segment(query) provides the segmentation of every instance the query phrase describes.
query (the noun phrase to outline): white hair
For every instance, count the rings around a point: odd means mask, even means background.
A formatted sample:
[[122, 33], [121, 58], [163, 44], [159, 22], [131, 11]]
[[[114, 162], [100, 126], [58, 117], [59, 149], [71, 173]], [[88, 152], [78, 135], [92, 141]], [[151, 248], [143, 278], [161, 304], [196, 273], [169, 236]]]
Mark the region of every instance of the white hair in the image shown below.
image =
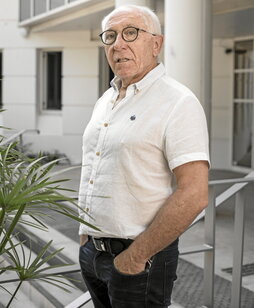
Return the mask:
[[153, 33], [157, 34], [161, 34], [161, 25], [158, 16], [149, 8], [144, 6], [132, 5], [125, 5], [119, 7], [115, 9], [106, 16], [103, 19], [101, 24], [102, 28], [102, 31], [106, 30], [106, 25], [110, 19], [112, 17], [116, 14], [122, 12], [130, 12], [135, 11], [133, 12], [138, 12], [143, 19], [144, 22], [147, 27], [147, 30]]

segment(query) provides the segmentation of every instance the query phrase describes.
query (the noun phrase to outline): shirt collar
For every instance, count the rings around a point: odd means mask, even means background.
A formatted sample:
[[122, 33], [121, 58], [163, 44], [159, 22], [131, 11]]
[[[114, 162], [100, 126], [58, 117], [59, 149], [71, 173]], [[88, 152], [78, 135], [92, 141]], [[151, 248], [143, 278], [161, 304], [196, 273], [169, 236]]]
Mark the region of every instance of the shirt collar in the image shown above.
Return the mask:
[[[135, 91], [139, 91], [143, 89], [145, 87], [151, 84], [156, 80], [165, 74], [165, 68], [163, 64], [161, 63], [159, 64], [147, 74], [145, 75], [143, 79], [142, 79], [136, 83], [130, 85], [129, 87], [133, 87]], [[118, 92], [121, 86], [121, 81], [119, 77], [115, 76], [113, 80], [110, 83], [110, 84], [114, 89], [114, 90]]]

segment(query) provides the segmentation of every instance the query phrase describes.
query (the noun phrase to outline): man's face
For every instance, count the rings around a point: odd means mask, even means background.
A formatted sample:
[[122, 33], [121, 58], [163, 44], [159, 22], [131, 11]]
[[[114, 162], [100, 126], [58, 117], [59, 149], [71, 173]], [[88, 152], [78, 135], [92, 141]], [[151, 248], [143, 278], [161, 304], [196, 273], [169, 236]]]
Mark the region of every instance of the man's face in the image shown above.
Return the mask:
[[106, 56], [113, 72], [122, 80], [122, 85], [127, 86], [140, 80], [152, 69], [157, 65], [157, 56], [160, 50], [161, 44], [162, 43], [161, 36], [154, 36], [148, 33], [141, 31], [139, 31], [137, 39], [132, 42], [127, 42], [123, 40], [121, 33], [124, 28], [131, 26], [149, 31], [143, 20], [142, 16], [135, 12], [121, 12], [112, 16], [106, 24], [105, 30], [115, 30], [118, 34], [115, 42], [111, 45], [106, 45], [105, 50]]

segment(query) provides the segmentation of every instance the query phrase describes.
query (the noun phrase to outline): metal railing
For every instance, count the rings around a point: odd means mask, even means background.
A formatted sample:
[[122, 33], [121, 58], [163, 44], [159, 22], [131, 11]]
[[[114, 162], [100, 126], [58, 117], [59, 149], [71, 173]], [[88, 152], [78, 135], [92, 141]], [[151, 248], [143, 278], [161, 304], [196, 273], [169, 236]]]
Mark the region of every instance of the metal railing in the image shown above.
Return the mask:
[[[215, 208], [231, 197], [235, 196], [234, 228], [233, 259], [232, 281], [231, 292], [231, 297], [230, 308], [239, 308], [241, 300], [242, 274], [243, 257], [244, 227], [245, 221], [244, 217], [245, 209], [245, 197], [244, 190], [245, 186], [254, 181], [254, 172], [252, 172], [243, 178], [209, 181], [209, 204], [207, 209], [205, 212], [205, 244], [212, 248], [204, 251], [205, 256], [204, 271], [204, 305], [212, 308], [214, 305], [214, 269], [215, 235]], [[223, 185], [226, 184], [235, 184], [226, 190], [215, 199], [214, 186]], [[199, 220], [202, 216], [200, 214]]]
[[[215, 215], [216, 207], [220, 205], [229, 198], [235, 196], [234, 232], [233, 267], [231, 293], [231, 299], [230, 308], [240, 308], [241, 297], [242, 277], [243, 246], [244, 236], [244, 223], [245, 199], [244, 188], [250, 183], [254, 183], [254, 171], [243, 178], [230, 179], [209, 181], [209, 204], [205, 211], [200, 214], [193, 223], [192, 225], [204, 217], [205, 219], [205, 224], [204, 229], [205, 237], [204, 244], [201, 246], [194, 247], [189, 250], [181, 251], [180, 255], [204, 252], [204, 307], [213, 308], [214, 306], [214, 275], [215, 239]], [[88, 291], [65, 307], [68, 308], [74, 308], [83, 307], [92, 300]], [[227, 184], [233, 184], [232, 186], [215, 198], [214, 188], [219, 185], [224, 185]], [[69, 270], [49, 272], [56, 275], [61, 274], [67, 274], [81, 271], [80, 270], [79, 265], [74, 265]], [[0, 284], [18, 281], [18, 279], [8, 279], [0, 281]]]
[[4, 146], [16, 140], [17, 139], [19, 139], [19, 145], [22, 149], [23, 147], [23, 136], [25, 133], [34, 132], [38, 134], [41, 132], [37, 129], [24, 129], [20, 131], [3, 140], [2, 139], [1, 146]]

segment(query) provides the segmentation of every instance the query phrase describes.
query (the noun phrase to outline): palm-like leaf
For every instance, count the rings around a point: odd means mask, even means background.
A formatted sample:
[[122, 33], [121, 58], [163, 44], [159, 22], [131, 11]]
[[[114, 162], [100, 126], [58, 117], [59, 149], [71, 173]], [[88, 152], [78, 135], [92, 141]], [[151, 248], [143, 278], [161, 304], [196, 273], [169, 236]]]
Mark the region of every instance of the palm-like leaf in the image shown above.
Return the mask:
[[48, 265], [48, 262], [56, 256], [62, 249], [62, 248], [55, 251], [51, 253], [48, 253], [48, 250], [53, 241], [50, 241], [45, 245], [34, 259], [33, 262], [31, 257], [32, 253], [31, 248], [27, 258], [22, 242], [18, 247], [20, 251], [17, 250], [17, 245], [14, 245], [13, 241], [9, 239], [10, 249], [5, 252], [9, 258], [9, 263], [12, 264], [4, 268], [9, 271], [14, 271], [18, 276], [20, 281], [18, 286], [11, 298], [7, 306], [9, 307], [18, 290], [24, 281], [34, 279], [40, 280], [49, 283], [62, 289], [69, 292], [69, 290], [64, 286], [72, 287], [72, 285], [66, 282], [66, 278], [61, 275], [55, 275], [51, 273], [47, 273], [48, 271], [56, 268], [65, 266], [69, 266], [71, 264], [52, 265]]
[[[19, 159], [16, 159], [15, 164], [9, 157], [13, 158], [12, 151], [13, 148], [10, 144], [3, 153], [2, 166], [5, 171], [0, 174], [0, 179], [2, 184], [0, 187], [0, 203], [1, 207], [0, 216], [0, 234], [3, 229], [6, 228], [6, 233], [2, 242], [0, 245], [0, 253], [7, 243], [10, 236], [18, 222], [25, 222], [25, 220], [21, 218], [24, 215], [28, 215], [33, 218], [35, 222], [32, 226], [44, 229], [45, 226], [40, 218], [44, 214], [40, 209], [46, 206], [57, 213], [65, 215], [82, 223], [88, 224], [78, 217], [77, 210], [78, 206], [73, 199], [59, 192], [63, 190], [72, 191], [70, 190], [61, 188], [59, 184], [66, 180], [63, 179], [53, 180], [49, 173], [58, 160], [41, 165], [40, 164], [41, 158], [37, 159], [25, 164], [23, 160], [16, 163]], [[72, 207], [59, 201], [67, 201], [76, 207], [75, 209]], [[10, 227], [6, 227], [6, 222], [10, 222]], [[88, 226], [93, 227], [90, 223]], [[15, 151], [14, 156], [17, 154]]]
[[[7, 307], [9, 307], [13, 299], [24, 281], [31, 279], [37, 279], [60, 287], [68, 292], [67, 286], [71, 286], [67, 282], [63, 281], [63, 276], [59, 275], [49, 274], [48, 271], [58, 267], [67, 265], [48, 265], [48, 262], [58, 254], [63, 249], [59, 249], [53, 252], [48, 252], [52, 241], [48, 242], [41, 250], [36, 257], [32, 260], [32, 251], [26, 256], [22, 241], [14, 244], [13, 237], [16, 226], [20, 223], [43, 230], [48, 229], [42, 219], [47, 216], [43, 210], [49, 209], [59, 214], [64, 215], [81, 223], [87, 224], [90, 227], [98, 229], [80, 218], [77, 209], [83, 210], [79, 208], [74, 199], [69, 197], [64, 194], [65, 191], [73, 191], [60, 186], [66, 179], [58, 179], [52, 180], [53, 176], [59, 176], [62, 172], [72, 170], [73, 167], [53, 173], [51, 172], [58, 160], [47, 163], [43, 163], [44, 156], [33, 160], [26, 157], [16, 149], [18, 143], [2, 144], [4, 137], [0, 136], [0, 256], [5, 256], [10, 264], [6, 266], [0, 262], [0, 274], [10, 271], [15, 272], [18, 276], [20, 281]], [[0, 286], [1, 289], [8, 291], [5, 287]]]

